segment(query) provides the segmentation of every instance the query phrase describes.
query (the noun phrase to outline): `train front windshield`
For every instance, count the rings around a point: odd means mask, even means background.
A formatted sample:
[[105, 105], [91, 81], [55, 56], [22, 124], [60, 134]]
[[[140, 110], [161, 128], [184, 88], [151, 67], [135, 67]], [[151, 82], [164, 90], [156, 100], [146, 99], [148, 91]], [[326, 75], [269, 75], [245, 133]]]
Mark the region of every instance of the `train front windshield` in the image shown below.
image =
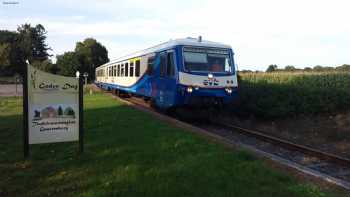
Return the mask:
[[213, 49], [193, 48], [189, 48], [185, 47], [184, 50], [183, 57], [184, 55], [184, 66], [186, 71], [209, 72], [230, 73], [233, 71], [232, 66], [232, 62], [230, 58], [230, 54], [228, 50], [222, 49]]

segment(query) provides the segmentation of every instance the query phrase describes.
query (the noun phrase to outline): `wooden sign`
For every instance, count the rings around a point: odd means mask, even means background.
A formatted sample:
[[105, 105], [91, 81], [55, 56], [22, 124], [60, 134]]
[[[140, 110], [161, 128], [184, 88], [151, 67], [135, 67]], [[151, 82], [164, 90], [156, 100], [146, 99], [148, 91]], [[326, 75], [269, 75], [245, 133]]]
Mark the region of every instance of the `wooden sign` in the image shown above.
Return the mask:
[[[29, 65], [27, 65], [26, 79], [24, 81], [24, 93], [23, 97], [24, 103], [24, 133], [25, 131], [24, 140], [25, 147], [24, 150], [24, 154], [26, 158], [29, 153], [29, 144], [36, 144], [73, 141], [82, 141], [82, 95], [82, 82], [79, 78], [56, 75], [41, 71]], [[81, 151], [83, 147], [81, 143]]]

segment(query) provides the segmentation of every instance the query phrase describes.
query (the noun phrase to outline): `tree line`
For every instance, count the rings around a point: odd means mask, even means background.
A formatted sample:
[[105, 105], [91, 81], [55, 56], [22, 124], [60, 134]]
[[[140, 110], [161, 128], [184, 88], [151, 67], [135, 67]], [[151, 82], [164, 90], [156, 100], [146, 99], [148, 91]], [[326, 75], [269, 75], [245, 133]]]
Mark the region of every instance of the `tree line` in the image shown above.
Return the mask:
[[[334, 67], [317, 65], [318, 66], [310, 67], [306, 67], [301, 69], [291, 65], [288, 65], [283, 68], [277, 68], [279, 67], [275, 64], [270, 64], [272, 65], [269, 65], [265, 72], [330, 72], [334, 71], [339, 72], [350, 72], [350, 65], [348, 64], [342, 64], [344, 65]], [[263, 72], [261, 71], [243, 70], [238, 71], [242, 73], [259, 72]]]
[[78, 70], [82, 73], [87, 72], [89, 75], [89, 80], [93, 80], [95, 77], [95, 68], [109, 61], [107, 49], [100, 43], [96, 40], [92, 38], [87, 38], [81, 42], [77, 42], [74, 50], [56, 56], [56, 63], [53, 63], [50, 58], [53, 56], [49, 53], [52, 49], [46, 44], [47, 32], [43, 25], [39, 24], [35, 26], [28, 24], [23, 24], [18, 27], [16, 31], [0, 30], [0, 76], [12, 76], [16, 74], [23, 74], [24, 68], [26, 65], [26, 60], [28, 60], [30, 64], [40, 69], [50, 73], [68, 76], [75, 76], [75, 72]]
[[350, 65], [346, 64], [340, 65], [342, 66], [333, 67], [317, 65], [312, 68], [310, 67], [306, 67], [302, 69], [297, 68], [294, 66], [290, 65], [286, 66], [282, 69], [278, 68], [278, 66], [274, 64], [270, 65], [269, 65], [266, 71], [267, 72], [285, 71], [289, 72], [298, 71], [303, 71], [312, 72], [310, 71], [321, 72], [338, 71], [350, 71]]

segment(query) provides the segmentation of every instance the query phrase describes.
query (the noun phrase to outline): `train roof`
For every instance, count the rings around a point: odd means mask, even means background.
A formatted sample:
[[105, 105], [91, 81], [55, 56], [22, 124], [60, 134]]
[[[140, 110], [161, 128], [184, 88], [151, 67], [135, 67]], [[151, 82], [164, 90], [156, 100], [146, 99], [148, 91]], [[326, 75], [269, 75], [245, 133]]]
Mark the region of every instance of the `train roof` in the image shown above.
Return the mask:
[[98, 67], [103, 67], [111, 64], [129, 59], [160, 51], [164, 49], [172, 48], [172, 47], [180, 45], [189, 46], [207, 47], [220, 48], [231, 48], [231, 46], [222, 43], [209, 41], [207, 40], [200, 40], [196, 38], [192, 38], [188, 37], [189, 38], [185, 38], [170, 40], [168, 41], [152, 47], [140, 51], [124, 56], [120, 57]]

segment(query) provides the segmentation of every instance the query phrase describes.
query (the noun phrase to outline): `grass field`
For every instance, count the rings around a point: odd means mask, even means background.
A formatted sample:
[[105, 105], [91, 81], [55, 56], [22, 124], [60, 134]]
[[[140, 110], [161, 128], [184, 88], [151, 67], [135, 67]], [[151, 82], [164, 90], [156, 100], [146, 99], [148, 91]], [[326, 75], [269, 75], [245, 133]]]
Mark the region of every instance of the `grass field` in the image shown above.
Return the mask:
[[252, 114], [257, 117], [268, 118], [282, 118], [290, 116], [294, 116], [303, 114], [306, 115], [324, 113], [336, 113], [341, 111], [350, 110], [350, 72], [274, 72], [270, 73], [240, 73], [240, 104], [241, 112]]
[[195, 135], [173, 127], [154, 119], [148, 115], [121, 104], [109, 97], [101, 94], [96, 94], [91, 96], [85, 96], [85, 119], [86, 135], [85, 154], [79, 156], [77, 143], [64, 143], [37, 145], [31, 146], [31, 159], [23, 162], [22, 151], [21, 114], [20, 100], [13, 98], [0, 98], [0, 196], [148, 196], [152, 197], [191, 196], [268, 196], [326, 196], [330, 194], [321, 192], [319, 188], [313, 185], [298, 182], [291, 176], [273, 169], [244, 151], [233, 151]]

